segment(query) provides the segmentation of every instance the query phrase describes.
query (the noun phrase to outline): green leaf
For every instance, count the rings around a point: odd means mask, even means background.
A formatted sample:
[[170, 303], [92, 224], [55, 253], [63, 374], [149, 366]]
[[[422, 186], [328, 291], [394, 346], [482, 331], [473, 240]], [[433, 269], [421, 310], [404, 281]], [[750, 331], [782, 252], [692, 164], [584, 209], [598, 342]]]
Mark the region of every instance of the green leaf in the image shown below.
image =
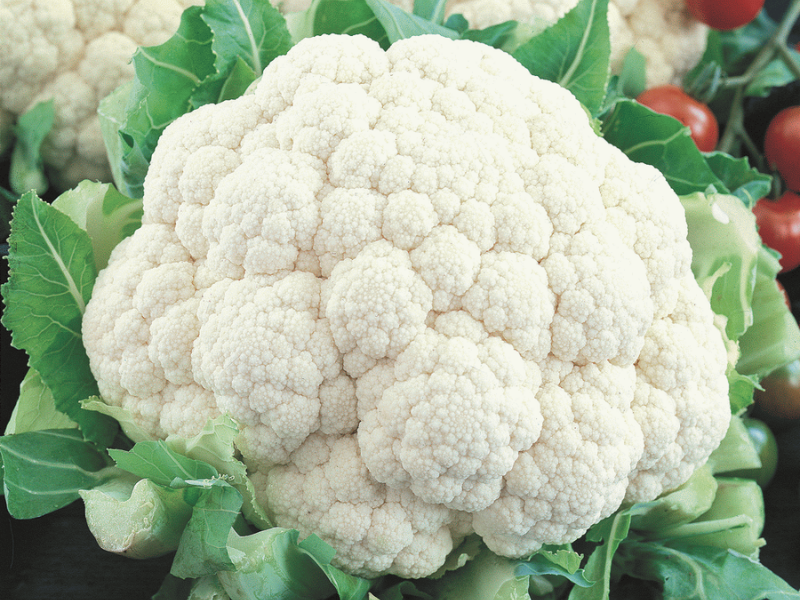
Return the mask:
[[663, 585], [663, 598], [679, 598], [686, 600], [800, 600], [800, 593], [757, 561], [734, 551], [707, 546], [697, 546], [681, 543], [664, 544], [659, 542], [628, 542], [621, 547], [618, 564], [620, 570], [631, 577], [659, 582]]
[[731, 477], [718, 477], [716, 493], [711, 508], [691, 522], [664, 529], [652, 536], [661, 541], [667, 540], [667, 544], [674, 539], [700, 546], [712, 546], [741, 553], [757, 559], [760, 548], [767, 542], [760, 537], [765, 521], [765, 510], [763, 492], [756, 480]]
[[23, 519], [34, 518], [50, 513], [67, 505], [79, 498], [79, 490], [91, 488], [108, 480], [112, 475], [106, 456], [95, 445], [85, 440], [78, 429], [54, 429], [28, 432], [0, 437], [0, 457], [4, 472], [3, 484], [9, 513], [16, 518]]
[[476, 41], [497, 48], [502, 48], [505, 43], [513, 36], [518, 26], [517, 21], [507, 21], [482, 29], [468, 29], [461, 34], [461, 38]]
[[327, 556], [312, 556], [313, 549], [298, 544], [299, 531], [279, 528], [273, 528], [245, 536], [239, 536], [235, 531], [231, 531], [228, 540], [228, 553], [234, 565], [235, 570], [218, 572], [218, 576], [224, 588], [234, 597], [251, 599], [266, 598], [279, 598], [283, 600], [320, 600], [331, 597], [336, 591], [328, 577], [318, 566], [320, 561], [325, 562]]
[[194, 93], [190, 99], [191, 111], [206, 104], [214, 104], [239, 97], [245, 93], [249, 87], [257, 78], [255, 73], [243, 58], [238, 58], [228, 74], [213, 78], [214, 84], [208, 84], [201, 87]]
[[714, 152], [704, 155], [709, 167], [731, 193], [741, 199], [750, 210], [759, 199], [769, 194], [772, 183], [772, 177], [750, 166], [746, 157], [734, 158], [728, 154], [721, 152]]
[[226, 73], [239, 60], [243, 60], [257, 77], [261, 75], [265, 67], [276, 57], [286, 53], [292, 44], [284, 19], [278, 10], [268, 3], [251, 0], [206, 0], [201, 16], [212, 32], [212, 48], [216, 58], [215, 65], [217, 73]]
[[687, 219], [689, 241], [693, 251], [691, 268], [696, 280], [704, 288], [706, 280], [713, 279], [710, 300], [711, 306], [715, 313], [725, 316], [727, 320], [725, 331], [729, 339], [736, 340], [753, 324], [752, 297], [760, 249], [762, 245], [756, 229], [755, 217], [739, 198], [725, 194], [695, 194], [680, 197]]
[[96, 267], [98, 271], [106, 266], [111, 252], [119, 243], [140, 227], [143, 211], [141, 199], [133, 199], [120, 193], [113, 185], [84, 180], [74, 188], [65, 192], [53, 201], [53, 206], [69, 216], [79, 227], [87, 232], [91, 241]]
[[125, 143], [120, 132], [125, 123], [129, 98], [135, 82], [131, 79], [115, 89], [100, 101], [97, 113], [101, 132], [113, 180], [118, 189], [126, 190], [126, 184], [122, 172], [125, 156], [131, 149], [129, 145]]
[[594, 116], [599, 110], [603, 101], [610, 68], [610, 36], [607, 16], [609, 0], [582, 0], [556, 23], [517, 48], [512, 55], [534, 75], [558, 83], [573, 93]]
[[220, 571], [235, 569], [227, 551], [227, 540], [242, 505], [242, 495], [222, 479], [215, 478], [202, 481], [193, 480], [186, 483], [192, 491], [200, 492], [195, 495], [185, 494], [184, 498], [196, 497], [189, 520], [182, 534], [170, 572], [174, 575], [183, 578], [199, 577]]
[[169, 486], [175, 479], [184, 480], [193, 480], [208, 479], [218, 476], [218, 472], [210, 465], [204, 462], [186, 457], [170, 449], [163, 440], [138, 442], [129, 452], [111, 448], [108, 452], [119, 468], [143, 478], [147, 478], [161, 485]]
[[466, 18], [461, 14], [450, 14], [444, 23], [444, 26], [457, 32], [462, 35], [469, 29], [469, 24]]
[[[778, 58], [771, 61], [756, 74], [745, 90], [745, 95], [753, 97], [768, 97], [773, 88], [785, 85], [797, 80], [797, 76], [782, 59]], [[797, 58], [798, 54], [791, 50], [787, 51], [795, 55], [795, 59], [800, 65], [800, 59]]]
[[594, 542], [601, 542], [590, 555], [584, 568], [584, 577], [593, 584], [584, 587], [576, 586], [572, 588], [568, 600], [589, 600], [608, 599], [611, 586], [612, 564], [615, 554], [621, 543], [627, 537], [632, 517], [632, 511], [621, 510], [591, 527], [586, 536], [586, 540]]
[[256, 0], [208, 0], [200, 16], [212, 31], [212, 49], [215, 56], [215, 74], [206, 79], [192, 93], [190, 101], [192, 108], [241, 96], [252, 82], [261, 76], [265, 67], [276, 57], [286, 53], [293, 44], [283, 16], [269, 3]]
[[579, 569], [581, 556], [571, 550], [558, 550], [554, 552], [543, 549], [517, 566], [514, 573], [518, 576], [529, 575], [541, 576], [546, 575], [562, 577], [580, 587], [588, 587], [593, 584], [584, 575], [584, 571]]
[[133, 57], [136, 74], [127, 103], [123, 122], [119, 131], [122, 147], [122, 164], [118, 167], [122, 177], [121, 191], [130, 197], [141, 198], [143, 194], [142, 183], [148, 167], [150, 158], [162, 131], [167, 125], [190, 109], [189, 99], [203, 80], [215, 73], [215, 56], [212, 49], [212, 32], [201, 16], [201, 8], [195, 6], [184, 10], [177, 33], [162, 45], [138, 48]]
[[40, 194], [45, 192], [49, 186], [40, 152], [42, 143], [49, 133], [54, 123], [54, 100], [39, 102], [19, 117], [13, 129], [15, 140], [11, 156], [11, 163], [9, 176], [11, 189], [18, 194], [23, 194], [31, 189]]
[[108, 405], [98, 396], [92, 396], [82, 401], [81, 405], [84, 409], [101, 413], [113, 419], [118, 422], [122, 431], [132, 443], [155, 439], [150, 431], [143, 429], [130, 410], [117, 406]]
[[413, 14], [436, 24], [443, 25], [447, 4], [447, 0], [415, 0], [413, 6]]
[[234, 442], [239, 433], [238, 425], [229, 417], [224, 415], [216, 419], [209, 421], [202, 431], [192, 438], [168, 437], [166, 443], [170, 449], [184, 456], [210, 464], [220, 473], [226, 475], [228, 480], [244, 497], [243, 513], [250, 522], [262, 529], [268, 528], [273, 525], [263, 508], [256, 500], [254, 487], [244, 464], [237, 457], [238, 453]]
[[634, 45], [627, 53], [623, 61], [618, 83], [623, 94], [631, 98], [635, 98], [646, 89], [646, 59], [644, 55], [637, 50]]
[[38, 373], [33, 369], [29, 369], [20, 385], [20, 393], [6, 427], [5, 435], [49, 429], [64, 429], [75, 428], [79, 426], [66, 415], [56, 409], [53, 395], [44, 383]]
[[80, 405], [81, 400], [99, 393], [89, 366], [89, 361], [82, 343], [81, 322], [97, 273], [91, 242], [88, 235], [70, 217], [38, 198], [34, 192], [23, 195], [15, 207], [9, 244], [9, 280], [1, 289], [5, 308], [1, 322], [12, 334], [12, 345], [27, 352], [30, 366], [36, 370], [53, 395], [56, 408], [77, 422], [86, 437], [102, 445], [110, 444], [117, 432], [117, 424], [107, 416], [84, 410]]
[[458, 33], [450, 29], [427, 20], [414, 14], [410, 14], [385, 0], [366, 0], [366, 3], [373, 12], [385, 31], [391, 43], [418, 35], [431, 34], [436, 34], [455, 39], [459, 37]]
[[84, 503], [85, 518], [90, 531], [102, 549], [131, 558], [144, 559], [161, 556], [177, 549], [184, 529], [192, 513], [192, 507], [184, 501], [182, 491], [158, 485], [147, 479], [140, 479], [119, 469], [119, 475], [100, 485], [88, 490], [80, 490], [80, 496]]
[[719, 52], [723, 69], [729, 74], [741, 74], [748, 68], [754, 55], [760, 51], [772, 36], [777, 28], [777, 24], [766, 11], [761, 11], [751, 22], [742, 27], [726, 31], [715, 32], [714, 36], [718, 37]]
[[322, 571], [333, 585], [337, 592], [340, 600], [362, 600], [371, 587], [371, 581], [343, 572], [330, 564], [335, 554], [334, 549], [318, 537], [313, 534], [300, 541], [297, 545], [307, 553]]
[[761, 467], [761, 461], [752, 439], [741, 416], [733, 415], [725, 436], [717, 448], [713, 451], [706, 464], [713, 474], [723, 473], [748, 469], [756, 469]]
[[[190, 579], [185, 580], [168, 574], [165, 578], [158, 590], [152, 597], [151, 600], [230, 600], [220, 585], [221, 594], [213, 595], [213, 581], [206, 582], [206, 579], [211, 580], [217, 579], [212, 576], [196, 580]], [[197, 586], [199, 594], [193, 596], [192, 592]], [[209, 592], [207, 595], [203, 595], [204, 592]]]
[[[777, 24], [769, 16], [767, 12], [762, 10], [753, 21], [742, 27], [728, 31], [711, 30], [708, 35], [706, 49], [700, 61], [684, 78], [684, 82], [691, 86], [694, 80], [708, 65], [715, 64], [728, 76], [742, 76], [750, 66], [758, 53], [764, 49], [777, 29]], [[774, 63], [761, 68], [745, 92], [750, 96], [764, 96], [773, 85], [782, 85], [796, 79], [783, 64]], [[728, 121], [736, 89], [732, 87], [723, 87], [718, 89], [708, 104], [721, 123]], [[798, 56], [793, 50], [787, 49], [789, 55]]]
[[521, 600], [529, 598], [529, 587], [543, 593], [548, 593], [543, 588], [553, 591], [554, 587], [552, 580], [563, 578], [577, 585], [590, 585], [579, 569], [580, 557], [569, 549], [543, 550], [524, 560], [507, 558], [496, 555], [478, 540], [479, 544], [474, 554], [470, 548], [469, 558], [463, 566], [448, 570], [440, 576], [417, 581], [417, 587], [425, 596], [439, 600]]
[[705, 191], [712, 185], [718, 192], [727, 192], [726, 187], [709, 166], [703, 155], [697, 148], [690, 136], [689, 128], [672, 117], [660, 114], [632, 100], [621, 100], [616, 102], [610, 112], [604, 115], [602, 126], [603, 137], [610, 143], [620, 149], [632, 160], [652, 165], [661, 171], [674, 191], [679, 195]]
[[368, 597], [371, 600], [407, 600], [419, 598], [423, 600], [442, 600], [440, 599], [435, 599], [428, 594], [418, 589], [415, 580], [410, 580], [406, 579], [400, 580], [391, 579], [392, 584], [388, 587], [378, 589], [378, 587], [373, 588]]
[[753, 316], [753, 323], [739, 340], [741, 355], [735, 369], [741, 373], [760, 379], [780, 367], [800, 358], [800, 326], [787, 306], [783, 294], [777, 286], [776, 276], [780, 268], [777, 258], [773, 252], [762, 245], [759, 254], [752, 298]]
[[360, 34], [376, 41], [385, 49], [389, 47], [389, 40], [383, 27], [365, 0], [314, 0], [306, 10], [285, 15], [288, 27], [294, 41], [309, 37], [327, 34], [342, 34], [353, 35]]
[[226, 549], [226, 540], [242, 506], [243, 496], [211, 465], [203, 461], [187, 457], [172, 449], [162, 440], [138, 442], [129, 452], [113, 449], [108, 451], [118, 468], [162, 486], [183, 491], [183, 500], [192, 506], [192, 513], [181, 536], [171, 571], [173, 575], [183, 578], [198, 577], [222, 570], [233, 568]]
[[208, 0], [203, 7], [193, 6], [183, 12], [180, 25], [175, 35], [162, 45], [138, 49], [133, 58], [136, 73], [124, 110], [120, 112], [119, 99], [113, 99], [101, 110], [107, 115], [105, 135], [118, 185], [121, 191], [130, 197], [139, 198], [143, 195], [142, 183], [154, 149], [163, 130], [178, 117], [204, 104], [215, 103], [241, 95], [275, 57], [285, 53], [293, 44], [283, 16], [270, 3], [253, 0]]

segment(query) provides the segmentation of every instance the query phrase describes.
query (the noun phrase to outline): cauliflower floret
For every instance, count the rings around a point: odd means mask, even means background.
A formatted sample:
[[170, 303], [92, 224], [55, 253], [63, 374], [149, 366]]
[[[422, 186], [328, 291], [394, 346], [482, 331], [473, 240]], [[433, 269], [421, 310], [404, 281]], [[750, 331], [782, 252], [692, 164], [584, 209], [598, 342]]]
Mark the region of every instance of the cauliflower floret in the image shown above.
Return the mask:
[[363, 36], [322, 36], [304, 40], [268, 66], [254, 94], [194, 111], [169, 126], [159, 141], [145, 183], [143, 226], [116, 248], [96, 284], [83, 321], [83, 340], [104, 401], [129, 409], [136, 424], [156, 436], [191, 435], [215, 414], [228, 413], [241, 427], [236, 444], [251, 474], [259, 501], [277, 525], [319, 535], [336, 549], [335, 565], [368, 578], [386, 573], [419, 578], [435, 572], [463, 537], [476, 532], [495, 553], [522, 557], [545, 545], [572, 542], [627, 500], [648, 500], [683, 483], [719, 443], [730, 419], [724, 345], [709, 305], [690, 272], [691, 255], [681, 203], [655, 168], [636, 164], [596, 135], [578, 101], [560, 86], [534, 77], [506, 53], [477, 43], [423, 35], [398, 42], [385, 51]]
[[[319, 312], [319, 280], [311, 274], [297, 271], [275, 281], [261, 277], [254, 277], [223, 283], [225, 299], [212, 310], [204, 311], [200, 318], [199, 331], [191, 356], [198, 383], [216, 395], [218, 407], [243, 425], [240, 447], [250, 463], [282, 463], [309, 435], [320, 428], [321, 394], [326, 384], [331, 385], [341, 372], [340, 354], [333, 341], [328, 321]], [[216, 291], [210, 288], [209, 293], [213, 297]]]
[[[605, 361], [581, 367], [563, 364], [561, 370], [569, 370], [555, 380], [545, 379], [538, 397], [545, 420], [538, 441], [520, 455], [505, 479], [506, 485], [497, 501], [474, 515], [473, 523], [475, 530], [494, 551], [505, 555], [522, 556], [535, 540], [547, 539], [557, 544], [573, 541], [592, 525], [618, 508], [629, 484], [628, 474], [636, 465], [647, 441], [630, 408], [636, 374], [634, 366], [617, 367]], [[598, 489], [604, 490], [602, 494], [586, 493]]]
[[324, 436], [313, 433], [287, 464], [253, 475], [258, 500], [265, 505], [274, 517], [290, 527], [305, 531], [312, 530], [336, 546], [341, 555], [337, 562], [342, 569], [371, 577], [393, 569], [402, 572], [408, 577], [423, 577], [430, 573], [430, 565], [443, 563], [447, 555], [465, 535], [457, 529], [458, 516], [456, 512], [438, 504], [427, 503], [409, 491], [396, 489], [377, 482], [365, 466], [356, 436]]
[[[394, 364], [394, 379], [388, 387], [378, 393], [378, 402], [362, 411], [359, 440], [363, 458], [372, 477], [396, 489], [410, 488], [422, 500], [473, 513], [497, 500], [503, 485], [503, 478], [511, 469], [521, 449], [528, 448], [539, 435], [542, 418], [536, 398], [540, 374], [534, 363], [528, 363], [508, 344], [468, 324], [464, 329], [478, 331], [481, 338], [442, 334], [434, 329], [416, 337]], [[368, 400], [377, 393], [373, 388], [369, 393]], [[462, 319], [471, 320], [465, 313], [459, 313]], [[460, 406], [458, 411], [449, 410], [450, 406]]]
[[201, 0], [4, 0], [0, 9], [0, 109], [19, 116], [41, 101], [54, 100], [55, 115], [53, 127], [42, 145], [42, 158], [50, 170], [53, 181], [60, 190], [71, 187], [84, 179], [111, 180], [111, 173], [100, 129], [97, 109], [102, 98], [119, 85], [133, 78], [132, 56], [137, 47], [161, 44], [177, 30], [182, 11], [189, 6], [203, 4]]

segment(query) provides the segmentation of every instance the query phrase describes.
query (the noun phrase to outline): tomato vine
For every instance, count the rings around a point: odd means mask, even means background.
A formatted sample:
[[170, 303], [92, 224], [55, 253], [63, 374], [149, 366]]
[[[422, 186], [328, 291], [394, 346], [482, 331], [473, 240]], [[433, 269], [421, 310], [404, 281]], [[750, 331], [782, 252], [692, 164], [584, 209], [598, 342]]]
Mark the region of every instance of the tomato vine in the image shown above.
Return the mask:
[[[712, 98], [722, 89], [733, 90], [733, 96], [730, 101], [730, 109], [723, 127], [717, 149], [732, 154], [739, 154], [738, 149], [739, 144], [743, 145], [750, 155], [761, 157], [759, 146], [749, 135], [744, 125], [745, 109], [745, 99], [751, 87], [775, 59], [779, 59], [796, 79], [800, 79], [800, 59], [797, 52], [790, 49], [788, 43], [789, 35], [800, 14], [800, 0], [794, 0], [773, 32], [753, 58], [743, 73], [733, 76], [723, 73], [721, 65], [709, 62], [698, 72], [694, 72], [694, 79], [687, 82], [686, 87], [701, 97]], [[707, 89], [704, 94], [701, 88], [705, 85]], [[761, 158], [759, 167], [765, 167]]]

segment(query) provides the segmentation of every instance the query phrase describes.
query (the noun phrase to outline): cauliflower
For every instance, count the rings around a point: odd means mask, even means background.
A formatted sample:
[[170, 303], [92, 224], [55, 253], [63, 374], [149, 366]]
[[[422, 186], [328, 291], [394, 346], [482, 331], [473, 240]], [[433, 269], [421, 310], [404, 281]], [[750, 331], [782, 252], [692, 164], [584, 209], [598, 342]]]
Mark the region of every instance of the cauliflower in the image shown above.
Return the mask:
[[41, 101], [55, 99], [55, 123], [42, 148], [42, 157], [56, 186], [64, 190], [84, 179], [112, 180], [97, 114], [100, 99], [135, 75], [130, 59], [138, 46], [157, 45], [167, 40], [178, 27], [181, 13], [188, 6], [202, 4], [202, 0], [3, 0], [0, 7], [0, 109], [19, 116]]
[[[626, 54], [632, 48], [636, 48], [646, 59], [647, 87], [670, 83], [679, 84], [682, 78], [699, 60], [705, 50], [708, 27], [696, 20], [688, 11], [683, 0], [609, 0], [608, 11], [611, 45], [611, 72], [619, 72]], [[448, 14], [462, 13], [473, 28], [485, 28], [511, 19], [532, 25], [537, 29], [554, 22], [563, 16], [577, 4], [579, 0], [450, 0], [447, 7]]]
[[726, 349], [709, 304], [690, 272], [691, 252], [682, 204], [656, 168], [636, 163], [594, 133], [585, 111], [567, 90], [531, 75], [508, 54], [479, 43], [427, 35], [396, 42], [386, 52], [366, 37], [329, 35], [305, 39], [269, 65], [253, 94], [190, 112], [163, 131], [145, 181], [143, 225], [117, 247], [97, 281], [83, 321], [83, 340], [104, 401], [130, 411], [136, 424], [156, 437], [195, 435], [210, 418], [226, 413], [241, 426], [237, 444], [261, 503], [277, 525], [319, 535], [336, 549], [335, 566], [367, 578], [385, 573], [421, 578], [436, 571], [459, 540], [475, 531], [495, 553], [519, 557], [546, 545], [571, 542], [626, 501], [647, 501], [682, 484], [721, 441], [730, 419]]

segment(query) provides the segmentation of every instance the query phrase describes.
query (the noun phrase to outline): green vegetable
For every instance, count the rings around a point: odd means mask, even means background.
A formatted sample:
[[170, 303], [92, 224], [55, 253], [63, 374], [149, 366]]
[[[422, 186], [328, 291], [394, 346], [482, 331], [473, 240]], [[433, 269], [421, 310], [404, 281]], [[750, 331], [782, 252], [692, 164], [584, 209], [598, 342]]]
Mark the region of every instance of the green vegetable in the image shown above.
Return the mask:
[[48, 429], [0, 436], [0, 462], [3, 468], [3, 488], [9, 514], [18, 519], [36, 518], [64, 507], [78, 499], [80, 490], [89, 489], [106, 482], [117, 475], [106, 455], [93, 444], [84, 440], [79, 429]]
[[91, 241], [87, 233], [66, 215], [39, 199], [34, 192], [28, 192], [20, 198], [14, 210], [10, 237], [9, 280], [1, 289], [5, 307], [1, 323], [12, 332], [12, 344], [28, 353], [30, 366], [36, 370], [53, 395], [56, 408], [78, 423], [87, 438], [102, 444], [109, 444], [116, 433], [116, 425], [106, 416], [82, 410], [80, 400], [98, 393], [81, 340], [81, 320], [97, 274]]

